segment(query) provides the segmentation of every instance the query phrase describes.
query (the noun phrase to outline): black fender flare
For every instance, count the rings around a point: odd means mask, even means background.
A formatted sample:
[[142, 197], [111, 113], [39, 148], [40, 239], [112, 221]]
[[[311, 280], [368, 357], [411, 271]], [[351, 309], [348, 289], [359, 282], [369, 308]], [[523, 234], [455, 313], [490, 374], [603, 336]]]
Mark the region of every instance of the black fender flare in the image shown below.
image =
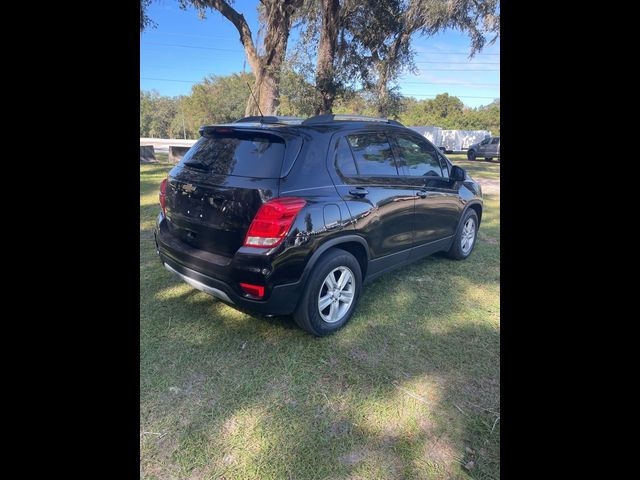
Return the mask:
[[[476, 205], [480, 206], [480, 209], [482, 213], [483, 211], [483, 203], [478, 200], [472, 200], [467, 203], [461, 213], [459, 221], [455, 231], [455, 234], [457, 234], [462, 224], [462, 221], [468, 210], [471, 206]], [[483, 216], [480, 216], [478, 220], [478, 227], [480, 226], [481, 222], [481, 217]]]
[[318, 260], [325, 252], [331, 248], [347, 242], [358, 242], [364, 247], [367, 257], [367, 264], [370, 260], [370, 253], [367, 241], [361, 236], [353, 234], [348, 234], [346, 235], [341, 235], [330, 239], [321, 244], [311, 256], [305, 267], [300, 280], [301, 284], [305, 284], [310, 274]]

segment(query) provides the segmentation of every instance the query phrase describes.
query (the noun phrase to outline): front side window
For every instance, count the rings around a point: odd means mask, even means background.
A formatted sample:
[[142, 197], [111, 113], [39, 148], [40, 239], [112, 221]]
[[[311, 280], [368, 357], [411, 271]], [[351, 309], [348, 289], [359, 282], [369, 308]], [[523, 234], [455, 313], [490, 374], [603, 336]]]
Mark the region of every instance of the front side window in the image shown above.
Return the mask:
[[496, 137], [492, 139], [491, 144], [495, 144], [499, 143], [500, 139], [499, 137]]
[[425, 142], [413, 138], [405, 135], [398, 135], [396, 136], [400, 154], [400, 162], [404, 167], [405, 174], [412, 176], [435, 176], [442, 177], [442, 172], [437, 153], [434, 147]]
[[355, 158], [359, 174], [362, 175], [372, 175], [397, 176], [398, 174], [391, 146], [385, 134], [383, 133], [364, 133], [362, 134], [350, 135], [346, 137]]
[[482, 141], [481, 144], [482, 145], [487, 145], [489, 143], [490, 139], [486, 139]]

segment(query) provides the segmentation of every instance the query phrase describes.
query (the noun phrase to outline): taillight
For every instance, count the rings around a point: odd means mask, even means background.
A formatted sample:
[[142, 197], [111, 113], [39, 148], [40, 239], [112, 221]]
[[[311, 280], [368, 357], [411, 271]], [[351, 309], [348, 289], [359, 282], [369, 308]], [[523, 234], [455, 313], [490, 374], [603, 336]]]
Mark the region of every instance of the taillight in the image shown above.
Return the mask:
[[160, 185], [159, 202], [161, 206], [163, 212], [166, 216], [166, 190], [167, 186], [168, 178], [164, 178], [166, 179], [163, 179]]
[[244, 246], [270, 248], [280, 244], [288, 232], [297, 214], [305, 206], [306, 201], [300, 198], [292, 197], [282, 197], [268, 201], [261, 206], [255, 216], [249, 228], [244, 242]]

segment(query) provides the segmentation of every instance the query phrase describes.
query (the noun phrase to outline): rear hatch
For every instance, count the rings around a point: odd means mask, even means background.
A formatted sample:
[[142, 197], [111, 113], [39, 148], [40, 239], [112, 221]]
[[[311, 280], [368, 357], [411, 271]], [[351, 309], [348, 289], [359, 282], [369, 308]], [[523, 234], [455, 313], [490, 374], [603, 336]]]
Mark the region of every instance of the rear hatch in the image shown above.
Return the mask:
[[302, 139], [290, 133], [274, 133], [259, 129], [236, 127], [206, 127], [202, 136], [185, 155], [178, 165], [170, 172], [166, 195], [166, 213], [169, 232], [178, 239], [195, 248], [226, 256], [232, 256], [242, 245], [250, 224], [261, 205], [272, 198], [278, 196], [279, 180], [290, 168], [302, 145]]

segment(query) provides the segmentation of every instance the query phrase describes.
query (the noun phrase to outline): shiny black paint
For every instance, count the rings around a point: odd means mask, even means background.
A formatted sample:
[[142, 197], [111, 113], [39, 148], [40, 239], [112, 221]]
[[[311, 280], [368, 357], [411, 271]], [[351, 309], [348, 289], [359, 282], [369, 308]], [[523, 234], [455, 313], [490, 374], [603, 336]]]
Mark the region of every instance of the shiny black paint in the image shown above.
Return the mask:
[[[345, 121], [309, 126], [265, 125], [261, 127], [289, 139], [296, 137], [295, 148], [299, 153], [283, 170], [282, 179], [266, 179], [212, 175], [178, 165], [169, 174], [166, 217], [159, 215], [155, 232], [160, 257], [178, 271], [197, 272], [200, 280], [226, 292], [237, 306], [275, 314], [289, 314], [294, 310], [308, 274], [324, 252], [332, 246], [341, 246], [357, 254], [362, 263], [365, 280], [369, 280], [389, 269], [412, 261], [434, 252], [448, 249], [464, 210], [472, 204], [483, 205], [479, 185], [468, 177], [464, 182], [420, 177], [344, 177], [334, 166], [337, 139], [346, 134], [365, 131], [381, 131], [391, 137], [395, 131], [407, 132], [405, 127], [379, 123]], [[241, 246], [245, 235], [255, 214], [262, 203], [279, 196], [294, 196], [303, 198], [308, 202], [296, 218], [284, 242], [272, 249]], [[239, 282], [265, 285], [265, 300], [250, 299], [239, 287]], [[451, 163], [443, 156], [447, 173], [451, 171]], [[354, 187], [361, 187], [368, 193], [361, 195]]]

